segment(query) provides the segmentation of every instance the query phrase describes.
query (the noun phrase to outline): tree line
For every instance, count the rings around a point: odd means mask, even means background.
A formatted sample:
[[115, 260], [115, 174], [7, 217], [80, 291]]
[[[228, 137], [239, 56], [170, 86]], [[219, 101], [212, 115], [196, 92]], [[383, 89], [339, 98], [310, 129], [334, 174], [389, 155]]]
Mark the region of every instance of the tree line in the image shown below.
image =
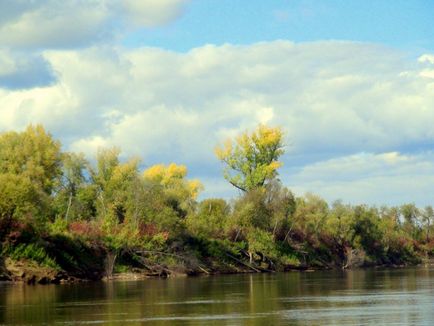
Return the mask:
[[5, 132], [0, 135], [0, 230], [1, 252], [3, 259], [32, 261], [39, 265], [61, 270], [98, 269], [94, 263], [99, 260], [106, 274], [138, 268], [146, 270], [150, 273], [169, 274], [177, 270], [192, 272], [230, 272], [242, 270], [265, 271], [295, 268], [346, 268], [370, 265], [399, 265], [419, 262], [433, 253], [434, 243], [432, 236], [434, 213], [432, 206], [419, 209], [413, 203], [395, 207], [344, 204], [340, 200], [330, 204], [313, 193], [297, 197], [278, 179], [279, 159], [284, 153], [283, 132], [280, 128], [261, 125], [217, 146], [214, 153], [224, 166], [224, 178], [240, 191], [240, 196], [229, 201], [219, 198], [197, 199], [203, 187], [199, 180], [192, 180], [187, 177], [187, 167], [173, 163], [153, 165], [142, 172], [139, 157], [121, 161], [119, 148], [99, 149], [92, 164], [82, 154], [62, 151], [60, 142], [56, 140], [40, 125], [30, 125], [22, 132]]

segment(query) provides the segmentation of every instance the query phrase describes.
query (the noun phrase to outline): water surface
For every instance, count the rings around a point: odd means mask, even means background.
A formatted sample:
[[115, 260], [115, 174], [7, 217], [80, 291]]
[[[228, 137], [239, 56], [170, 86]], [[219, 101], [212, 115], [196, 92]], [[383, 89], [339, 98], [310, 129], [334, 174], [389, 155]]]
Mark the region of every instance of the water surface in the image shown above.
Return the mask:
[[401, 269], [341, 271], [320, 271], [307, 273], [291, 272], [287, 273], [234, 275], [188, 278], [162, 279], [152, 279], [141, 281], [124, 281], [61, 285], [36, 286], [0, 284], [0, 324], [5, 325], [215, 325], [434, 325], [434, 269], [427, 267]]

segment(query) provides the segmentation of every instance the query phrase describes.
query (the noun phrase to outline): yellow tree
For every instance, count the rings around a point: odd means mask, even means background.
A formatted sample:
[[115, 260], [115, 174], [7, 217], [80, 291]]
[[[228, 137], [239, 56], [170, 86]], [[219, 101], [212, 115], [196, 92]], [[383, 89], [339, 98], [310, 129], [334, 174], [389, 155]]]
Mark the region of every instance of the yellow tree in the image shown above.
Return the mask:
[[167, 165], [161, 164], [155, 165], [145, 170], [143, 175], [145, 180], [161, 186], [172, 205], [184, 217], [195, 201], [199, 193], [203, 188], [202, 184], [197, 180], [186, 180], [187, 168], [183, 165], [178, 165], [174, 163]]
[[216, 155], [226, 166], [224, 170], [224, 177], [235, 187], [245, 192], [262, 187], [269, 181], [273, 179], [277, 176], [277, 169], [283, 164], [277, 159], [284, 153], [283, 146], [283, 131], [278, 127], [270, 127], [263, 125], [259, 125], [252, 133], [245, 132], [238, 136], [235, 140], [229, 139], [222, 145], [217, 146], [215, 150]]

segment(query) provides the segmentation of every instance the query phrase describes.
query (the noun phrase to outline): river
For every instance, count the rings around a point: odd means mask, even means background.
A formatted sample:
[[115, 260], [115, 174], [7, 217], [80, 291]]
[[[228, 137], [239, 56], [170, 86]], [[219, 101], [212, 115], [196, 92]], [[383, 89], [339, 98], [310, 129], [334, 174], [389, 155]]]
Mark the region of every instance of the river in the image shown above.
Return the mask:
[[0, 324], [5, 325], [222, 325], [434, 325], [434, 267], [419, 267], [400, 269], [378, 269], [341, 271], [290, 272], [286, 273], [227, 275], [191, 278], [151, 279], [140, 281], [119, 281], [58, 285], [35, 286], [0, 284]]

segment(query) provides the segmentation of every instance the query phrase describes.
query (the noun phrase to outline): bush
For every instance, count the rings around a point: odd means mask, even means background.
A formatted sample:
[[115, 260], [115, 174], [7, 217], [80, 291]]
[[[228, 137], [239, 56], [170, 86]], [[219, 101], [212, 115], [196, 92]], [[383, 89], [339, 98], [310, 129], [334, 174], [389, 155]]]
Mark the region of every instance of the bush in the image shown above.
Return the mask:
[[67, 232], [68, 230], [68, 223], [66, 219], [62, 217], [56, 217], [53, 223], [48, 224], [48, 230], [50, 234], [54, 235], [59, 234], [63, 234]]
[[102, 235], [102, 231], [100, 225], [94, 222], [90, 221], [74, 221], [69, 224], [68, 229], [71, 234], [81, 237], [85, 239], [90, 239], [95, 240], [100, 239]]
[[187, 217], [186, 222], [187, 228], [194, 234], [200, 236], [211, 238], [220, 238], [224, 237], [224, 227], [228, 216], [230, 212], [230, 208], [224, 199], [206, 199], [200, 203], [196, 214], [192, 214]]
[[269, 233], [263, 230], [256, 228], [252, 228], [254, 229], [250, 229], [247, 235], [248, 245], [248, 249], [250, 253], [256, 254], [260, 254], [274, 260], [277, 258], [278, 254], [274, 241], [273, 236]]
[[4, 254], [9, 256], [12, 260], [19, 260], [26, 259], [31, 260], [37, 263], [42, 266], [50, 267], [56, 269], [60, 269], [59, 265], [56, 263], [55, 259], [51, 258], [47, 253], [44, 247], [36, 243], [24, 244], [26, 243], [21, 243], [14, 247], [7, 246], [4, 250]]

